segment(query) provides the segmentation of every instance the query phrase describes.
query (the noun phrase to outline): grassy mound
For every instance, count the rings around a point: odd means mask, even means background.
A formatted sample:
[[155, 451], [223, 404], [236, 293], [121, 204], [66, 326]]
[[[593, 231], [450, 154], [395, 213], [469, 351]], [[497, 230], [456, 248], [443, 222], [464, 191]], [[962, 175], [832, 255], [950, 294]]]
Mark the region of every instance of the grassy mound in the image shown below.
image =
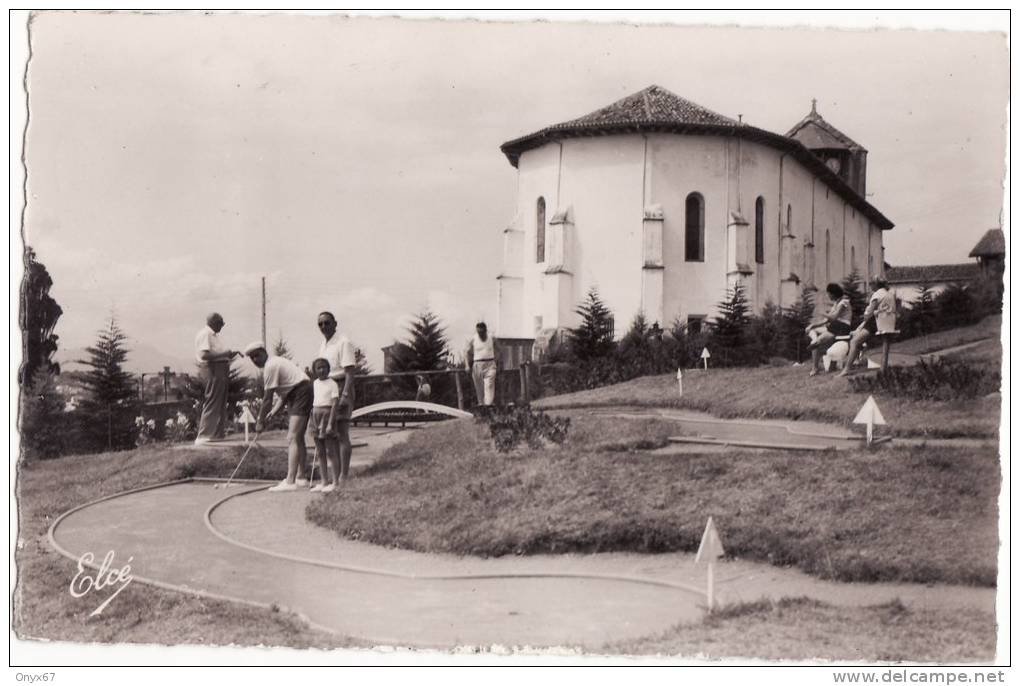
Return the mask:
[[[328, 648], [354, 644], [311, 629], [293, 615], [196, 597], [132, 583], [99, 616], [89, 617], [97, 602], [92, 596], [76, 599], [68, 594], [67, 588], [76, 565], [51, 549], [46, 538], [49, 525], [64, 511], [98, 498], [139, 487], [195, 476], [228, 477], [242, 454], [236, 449], [176, 450], [161, 446], [150, 446], [132, 451], [76, 456], [31, 463], [20, 470], [18, 486], [19, 508], [19, 539], [16, 557], [20, 581], [14, 597], [14, 628], [19, 637], [82, 642], [173, 644], [264, 645]], [[285, 471], [285, 456], [252, 451], [237, 477], [280, 479]]]
[[768, 600], [725, 607], [698, 624], [678, 626], [657, 637], [607, 646], [607, 652], [614, 653], [701, 657], [711, 659], [747, 657], [780, 660], [846, 660], [872, 662], [893, 662], [902, 661], [952, 663], [993, 661], [995, 653], [996, 628], [993, 615], [973, 610], [909, 610], [897, 601], [871, 607], [853, 608], [834, 607], [805, 597], [772, 602]]
[[998, 455], [993, 448], [897, 448], [875, 452], [761, 453], [654, 455], [640, 450], [660, 444], [676, 429], [671, 422], [577, 415], [566, 445], [501, 455], [494, 451], [485, 426], [464, 419], [416, 433], [408, 442], [390, 449], [338, 498], [321, 499], [309, 505], [308, 518], [347, 537], [414, 550], [490, 556], [562, 552], [629, 551], [696, 551], [707, 516], [714, 516], [730, 555], [797, 567], [821, 577], [849, 581], [890, 580], [995, 585], [997, 538]]
[[[534, 405], [543, 410], [619, 406], [683, 409], [708, 412], [723, 418], [780, 418], [812, 420], [849, 425], [869, 394], [852, 391], [847, 380], [830, 374], [812, 378], [807, 377], [809, 367], [766, 367], [743, 369], [688, 370], [684, 372], [684, 395], [678, 398], [675, 374], [644, 377], [620, 384], [542, 399]], [[886, 397], [879, 390], [876, 397], [893, 435], [938, 438], [970, 437], [993, 438], [998, 436], [1000, 405], [998, 397], [946, 402]]]

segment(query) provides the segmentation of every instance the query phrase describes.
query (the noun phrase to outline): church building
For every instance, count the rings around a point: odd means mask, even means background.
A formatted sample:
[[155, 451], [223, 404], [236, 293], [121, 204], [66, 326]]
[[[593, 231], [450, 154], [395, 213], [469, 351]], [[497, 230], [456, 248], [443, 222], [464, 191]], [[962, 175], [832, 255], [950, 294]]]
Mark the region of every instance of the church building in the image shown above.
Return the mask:
[[894, 225], [866, 200], [867, 150], [820, 117], [813, 103], [811, 112], [783, 136], [716, 113], [654, 85], [580, 118], [553, 125], [503, 144], [500, 149], [518, 172], [516, 217], [504, 232], [503, 264], [498, 279], [498, 332], [501, 337], [542, 338], [579, 322], [575, 309], [593, 285], [616, 317], [618, 335], [638, 312], [666, 329], [678, 318], [697, 328], [736, 283], [742, 283], [755, 311], [769, 301], [783, 307], [795, 303], [803, 287], [823, 289], [829, 281], [840, 281], [856, 267], [863, 280], [883, 271], [883, 233]]

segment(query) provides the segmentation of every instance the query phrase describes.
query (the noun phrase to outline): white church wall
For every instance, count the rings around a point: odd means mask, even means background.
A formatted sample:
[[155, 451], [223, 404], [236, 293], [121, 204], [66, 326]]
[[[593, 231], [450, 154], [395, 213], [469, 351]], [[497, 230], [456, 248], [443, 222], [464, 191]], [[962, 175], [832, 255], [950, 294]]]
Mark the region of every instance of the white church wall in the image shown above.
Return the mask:
[[[753, 271], [743, 279], [752, 305], [758, 310], [769, 300], [782, 307], [791, 305], [804, 285], [817, 286], [816, 307], [827, 308], [823, 290], [828, 282], [843, 280], [854, 261], [861, 275], [882, 270], [882, 232], [793, 158], [765, 145], [730, 138], [660, 134], [635, 134], [572, 139], [524, 152], [519, 163], [518, 225], [524, 230], [521, 307], [500, 308], [520, 323], [515, 330], [500, 331], [500, 335], [533, 336], [538, 324], [544, 329], [576, 326], [575, 308], [593, 285], [616, 317], [617, 335], [621, 335], [642, 306], [642, 297], [657, 297], [657, 290], [643, 287], [643, 209], [658, 204], [663, 210], [662, 241], [662, 327], [668, 327], [676, 317], [711, 315], [726, 292], [728, 264], [744, 263]], [[545, 197], [547, 223], [559, 212], [572, 208], [568, 274], [545, 274], [547, 263], [536, 263], [536, 200]], [[692, 192], [700, 193], [704, 202], [704, 262], [685, 261], [686, 198]], [[727, 230], [731, 212], [739, 210], [748, 223], [745, 254], [730, 261]], [[764, 200], [764, 264], [754, 261], [755, 202], [760, 195]], [[800, 278], [800, 284], [787, 280], [791, 272]]]
[[[654, 134], [648, 136], [651, 164], [648, 182], [650, 203], [662, 205], [663, 211], [663, 261], [665, 265], [663, 283], [663, 327], [668, 328], [678, 316], [685, 320], [689, 316], [713, 315], [717, 303], [725, 294], [728, 213], [727, 200], [727, 149], [730, 141], [717, 137], [695, 136], [684, 137], [666, 134]], [[686, 201], [691, 192], [700, 193], [704, 203], [704, 262], [687, 262], [685, 253]]]
[[[533, 337], [537, 328], [551, 328], [558, 325], [553, 321], [546, 321], [542, 305], [545, 300], [546, 285], [543, 278], [547, 262], [537, 262], [537, 202], [540, 197], [545, 199], [545, 217], [547, 235], [549, 230], [548, 223], [554, 216], [557, 210], [560, 147], [556, 143], [524, 152], [520, 157], [517, 208], [519, 225], [524, 231], [521, 272], [525, 278], [520, 293], [523, 303], [520, 308], [507, 307], [508, 312], [518, 312], [518, 322], [514, 328], [500, 331], [498, 335], [512, 337]], [[535, 320], [541, 316], [541, 322]]]
[[644, 161], [644, 138], [638, 134], [571, 139], [563, 141], [560, 208], [572, 207], [574, 212], [573, 292], [567, 306], [560, 308], [557, 326], [573, 327], [579, 322], [574, 310], [592, 286], [596, 286], [602, 299], [615, 315], [617, 334], [623, 334], [641, 305], [643, 253], [643, 208], [642, 182]]

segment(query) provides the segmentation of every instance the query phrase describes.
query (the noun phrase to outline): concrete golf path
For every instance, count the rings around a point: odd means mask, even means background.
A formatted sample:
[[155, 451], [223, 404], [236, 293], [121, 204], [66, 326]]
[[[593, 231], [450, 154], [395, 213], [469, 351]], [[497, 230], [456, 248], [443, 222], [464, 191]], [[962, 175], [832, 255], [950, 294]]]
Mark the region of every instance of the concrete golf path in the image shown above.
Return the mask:
[[[598, 554], [479, 559], [398, 551], [342, 539], [305, 521], [304, 508], [315, 495], [304, 491], [274, 495], [251, 483], [224, 490], [207, 481], [186, 481], [121, 494], [72, 510], [56, 521], [51, 530], [51, 544], [73, 561], [90, 551], [99, 559], [113, 549], [121, 565], [129, 558], [136, 581], [181, 591], [296, 612], [315, 627], [375, 644], [439, 647], [463, 645], [573, 646], [596, 650], [607, 642], [655, 635], [680, 622], [698, 621], [703, 612], [704, 569], [688, 554]], [[973, 608], [994, 612], [995, 589], [915, 584], [847, 584], [822, 581], [796, 571], [733, 560], [717, 566], [717, 592], [720, 603], [805, 595], [838, 605], [870, 605], [898, 598], [911, 607]]]
[[[50, 543], [71, 561], [90, 551], [99, 560], [113, 549], [118, 567], [129, 558], [135, 580], [179, 591], [293, 611], [317, 628], [374, 644], [449, 648], [457, 645], [570, 646], [596, 650], [607, 643], [658, 634], [678, 623], [698, 621], [704, 614], [705, 569], [688, 553], [649, 555], [624, 553], [552, 555], [482, 559], [418, 553], [345, 540], [308, 522], [303, 512], [312, 498], [333, 497], [306, 492], [268, 493], [266, 483], [243, 483], [217, 490], [215, 481], [187, 480], [115, 495], [71, 510], [56, 520], [50, 530]], [[849, 584], [823, 581], [794, 570], [737, 560], [720, 563], [716, 571], [716, 594], [720, 603], [806, 595], [836, 605], [870, 605], [898, 598], [911, 607], [972, 608], [994, 613], [995, 588], [906, 584]], [[364, 428], [351, 437], [368, 445], [354, 452], [354, 465], [370, 463], [385, 449], [419, 429]], [[846, 429], [807, 422], [784, 427], [784, 440], [849, 440]], [[675, 411], [656, 412], [720, 434], [738, 424], [780, 431], [767, 421], [732, 423]], [[263, 436], [264, 447], [283, 448], [272, 441]]]

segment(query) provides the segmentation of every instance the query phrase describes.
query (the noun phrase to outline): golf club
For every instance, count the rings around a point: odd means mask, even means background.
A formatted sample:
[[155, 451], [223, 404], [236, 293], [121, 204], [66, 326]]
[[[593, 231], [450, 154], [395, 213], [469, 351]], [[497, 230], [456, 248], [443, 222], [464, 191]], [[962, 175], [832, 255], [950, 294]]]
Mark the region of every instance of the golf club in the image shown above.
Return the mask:
[[226, 489], [232, 485], [232, 480], [239, 470], [252, 448], [256, 447], [261, 432], [257, 432], [235, 468], [225, 484], [215, 484], [213, 489]]

